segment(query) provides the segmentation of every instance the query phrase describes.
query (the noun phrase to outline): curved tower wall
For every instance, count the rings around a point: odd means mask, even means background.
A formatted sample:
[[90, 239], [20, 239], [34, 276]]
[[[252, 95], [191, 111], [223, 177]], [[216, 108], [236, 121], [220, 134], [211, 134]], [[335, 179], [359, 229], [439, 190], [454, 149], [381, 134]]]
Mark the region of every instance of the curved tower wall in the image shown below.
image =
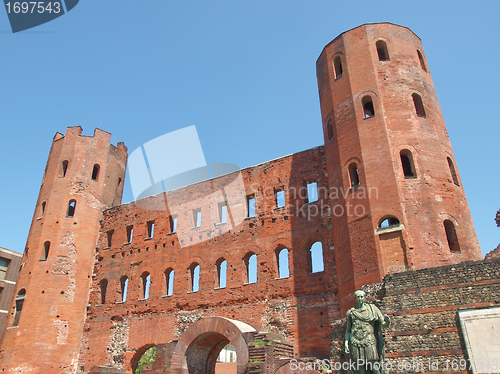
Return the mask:
[[[408, 28], [385, 23], [363, 25], [342, 34], [325, 47], [317, 62], [317, 74], [330, 188], [338, 278], [342, 313], [354, 302], [353, 291], [365, 284], [377, 282], [387, 273], [424, 268], [482, 259], [480, 250], [456, 163], [420, 39]], [[390, 217], [390, 225], [381, 222]], [[356, 173], [360, 183], [355, 184]]]
[[[22, 262], [19, 280], [15, 291], [16, 299], [12, 301], [1, 348], [3, 352], [1, 370], [7, 372], [28, 372], [51, 373], [73, 372], [77, 365], [90, 288], [91, 277], [95, 259], [95, 250], [102, 210], [121, 204], [127, 157], [127, 150], [122, 142], [116, 147], [110, 144], [110, 134], [96, 128], [93, 137], [81, 135], [82, 127], [68, 127], [65, 137], [59, 133], [55, 135], [48, 159]], [[75, 201], [74, 213], [69, 206], [71, 201]], [[19, 318], [19, 303], [22, 299], [22, 309]]]

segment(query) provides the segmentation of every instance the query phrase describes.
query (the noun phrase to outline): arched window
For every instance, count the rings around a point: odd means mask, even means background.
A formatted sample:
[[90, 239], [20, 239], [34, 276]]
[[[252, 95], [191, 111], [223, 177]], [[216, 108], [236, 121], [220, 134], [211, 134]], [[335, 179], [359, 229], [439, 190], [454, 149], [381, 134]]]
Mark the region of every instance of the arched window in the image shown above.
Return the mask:
[[376, 45], [379, 61], [389, 61], [390, 59], [388, 51], [386, 42], [382, 40], [378, 40], [376, 43]]
[[189, 267], [190, 272], [191, 284], [191, 292], [195, 292], [199, 291], [200, 271], [200, 265], [196, 263], [194, 263]]
[[452, 221], [450, 220], [446, 220], [443, 222], [447, 238], [448, 245], [451, 252], [457, 253], [461, 252], [455, 227]]
[[99, 282], [100, 294], [100, 304], [105, 304], [106, 298], [106, 294], [108, 282], [106, 279], [102, 279], [100, 283]]
[[95, 164], [93, 167], [92, 176], [92, 180], [97, 181], [98, 181], [99, 173], [100, 169], [100, 165], [99, 164]]
[[343, 72], [342, 64], [340, 55], [338, 55], [334, 57], [333, 62], [334, 69], [335, 79], [337, 79], [342, 76]]
[[119, 187], [122, 181], [122, 179], [120, 176], [118, 179], [118, 184], [117, 184]]
[[62, 163], [62, 167], [61, 176], [64, 177], [65, 177], [67, 172], [68, 166], [68, 160], [64, 160]]
[[401, 150], [400, 155], [403, 171], [405, 178], [414, 178], [417, 176], [416, 173], [413, 160], [412, 153], [408, 150]]
[[458, 178], [453, 162], [450, 157], [447, 157], [448, 164], [453, 181], [457, 186], [460, 186], [458, 179]]
[[389, 216], [384, 218], [379, 222], [378, 228], [384, 228], [392, 226], [396, 226], [400, 224], [400, 220], [393, 216]]
[[26, 298], [26, 291], [25, 289], [21, 289], [18, 293], [15, 298], [15, 311], [14, 318], [12, 326], [18, 326], [25, 298]]
[[324, 271], [323, 251], [322, 244], [322, 243], [318, 241], [313, 244], [310, 249], [311, 263], [311, 273], [321, 272]]
[[173, 289], [175, 272], [172, 268], [167, 268], [169, 269], [165, 270], [165, 278], [166, 284], [167, 296], [171, 296], [173, 293], [174, 287]]
[[421, 68], [426, 72], [427, 72], [427, 70], [424, 59], [422, 54], [418, 49], [417, 51], [418, 57], [420, 64]]
[[121, 301], [124, 302], [127, 300], [127, 296], [128, 284], [129, 280], [127, 276], [123, 276], [120, 280], [121, 297]]
[[67, 217], [74, 217], [76, 206], [76, 200], [70, 200], [69, 205], [68, 203]]
[[40, 261], [44, 261], [47, 260], [49, 252], [50, 246], [50, 241], [46, 241], [44, 244], [44, 247], [42, 255], [40, 259]]
[[151, 281], [151, 278], [149, 272], [144, 272], [141, 276], [142, 282], [142, 286], [143, 294], [142, 292], [143, 299], [148, 299], [149, 297], [149, 293]]
[[351, 187], [355, 187], [359, 185], [360, 184], [359, 177], [358, 168], [356, 163], [351, 163], [349, 166], [348, 170], [349, 170], [350, 185]]
[[43, 217], [45, 210], [46, 206], [46, 202], [44, 202], [46, 201], [42, 202], [41, 207], [41, 217]]
[[412, 96], [416, 112], [417, 116], [422, 117], [426, 117], [426, 115], [425, 111], [421, 97], [417, 93], [413, 93]]
[[216, 262], [217, 278], [217, 288], [224, 288], [226, 287], [227, 267], [227, 262], [225, 259], [221, 258]]
[[246, 273], [246, 282], [249, 283], [253, 283], [257, 282], [257, 255], [251, 252], [246, 254], [244, 258]]
[[328, 140], [330, 141], [332, 140], [334, 136], [333, 131], [333, 127], [332, 122], [330, 119], [327, 124], [327, 132]]
[[281, 278], [285, 278], [289, 277], [289, 252], [287, 248], [282, 248], [282, 249], [276, 252], [277, 257], [278, 271], [278, 277]]
[[364, 118], [370, 118], [375, 116], [375, 114], [373, 102], [371, 96], [367, 95], [368, 96], [363, 97], [362, 102], [364, 114]]

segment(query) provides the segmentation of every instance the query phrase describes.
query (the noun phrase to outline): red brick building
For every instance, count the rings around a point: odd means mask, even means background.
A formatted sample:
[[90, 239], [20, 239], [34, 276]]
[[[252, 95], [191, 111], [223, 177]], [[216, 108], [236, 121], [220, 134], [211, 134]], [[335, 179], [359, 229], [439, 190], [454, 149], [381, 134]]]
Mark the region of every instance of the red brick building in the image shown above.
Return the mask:
[[[141, 355], [154, 344], [158, 346], [157, 362], [142, 372], [213, 372], [218, 352], [231, 341], [238, 356], [237, 371], [242, 374], [253, 364], [259, 371], [274, 372], [293, 357], [331, 358], [333, 326], [353, 303], [353, 292], [364, 285], [380, 282], [384, 275], [482, 259], [469, 210], [420, 39], [407, 28], [386, 23], [364, 25], [341, 34], [325, 47], [316, 63], [325, 145], [210, 180], [120, 206], [127, 154], [124, 144], [109, 145], [109, 134], [97, 129], [93, 137], [81, 136], [81, 128], [68, 128], [66, 135], [55, 135], [27, 244], [16, 294], [26, 295], [21, 318], [14, 324], [15, 305], [7, 322], [7, 331], [2, 342], [1, 369], [8, 373], [65, 373], [86, 372], [132, 373]], [[234, 204], [212, 197], [241, 175], [243, 185], [237, 191], [244, 203]], [[232, 216], [238, 212], [247, 216], [241, 224], [233, 226]]]

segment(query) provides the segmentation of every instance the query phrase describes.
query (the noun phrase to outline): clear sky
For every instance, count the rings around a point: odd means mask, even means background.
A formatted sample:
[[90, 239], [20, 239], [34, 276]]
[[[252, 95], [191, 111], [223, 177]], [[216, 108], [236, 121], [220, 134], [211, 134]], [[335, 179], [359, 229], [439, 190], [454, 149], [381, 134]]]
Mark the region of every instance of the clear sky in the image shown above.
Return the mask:
[[[95, 127], [111, 132], [113, 145], [123, 140], [130, 151], [161, 135], [187, 126], [196, 125], [207, 161], [233, 163], [243, 168], [323, 144], [315, 68], [315, 63], [324, 46], [341, 33], [364, 23], [389, 22], [409, 27], [422, 39], [426, 57], [434, 82], [483, 253], [487, 253], [500, 243], [500, 230], [494, 223], [495, 212], [500, 208], [498, 153], [500, 136], [498, 95], [500, 50], [499, 1], [423, 1], [255, 0], [251, 1], [229, 0], [146, 0], [82, 0], [69, 14], [30, 30], [12, 35], [5, 10], [0, 11], [0, 39], [2, 54], [0, 74], [1, 142], [0, 246], [23, 252], [52, 138], [57, 131], [64, 133], [67, 126], [82, 126], [86, 135], [92, 135]], [[132, 201], [130, 184], [127, 179], [124, 202]]]

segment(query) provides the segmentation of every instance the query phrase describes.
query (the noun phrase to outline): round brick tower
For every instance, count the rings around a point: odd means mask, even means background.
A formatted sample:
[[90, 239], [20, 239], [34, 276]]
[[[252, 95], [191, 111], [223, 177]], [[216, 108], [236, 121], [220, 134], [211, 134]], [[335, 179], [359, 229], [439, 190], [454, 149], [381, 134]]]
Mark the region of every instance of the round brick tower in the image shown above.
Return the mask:
[[76, 372], [95, 256], [95, 250], [102, 210], [120, 204], [123, 190], [128, 149], [121, 142], [116, 147], [110, 144], [110, 134], [96, 128], [93, 137], [81, 136], [81, 127], [68, 127], [65, 137], [58, 132], [54, 137], [47, 163], [22, 262], [20, 274], [1, 346], [2, 354], [0, 368], [3, 373], [67, 373]]
[[363, 25], [341, 34], [324, 48], [317, 62], [317, 74], [328, 170], [339, 288], [342, 314], [354, 303], [353, 292], [363, 285], [378, 282], [387, 273], [432, 267], [482, 259], [481, 253], [447, 132], [420, 39], [408, 28], [387, 23]]

